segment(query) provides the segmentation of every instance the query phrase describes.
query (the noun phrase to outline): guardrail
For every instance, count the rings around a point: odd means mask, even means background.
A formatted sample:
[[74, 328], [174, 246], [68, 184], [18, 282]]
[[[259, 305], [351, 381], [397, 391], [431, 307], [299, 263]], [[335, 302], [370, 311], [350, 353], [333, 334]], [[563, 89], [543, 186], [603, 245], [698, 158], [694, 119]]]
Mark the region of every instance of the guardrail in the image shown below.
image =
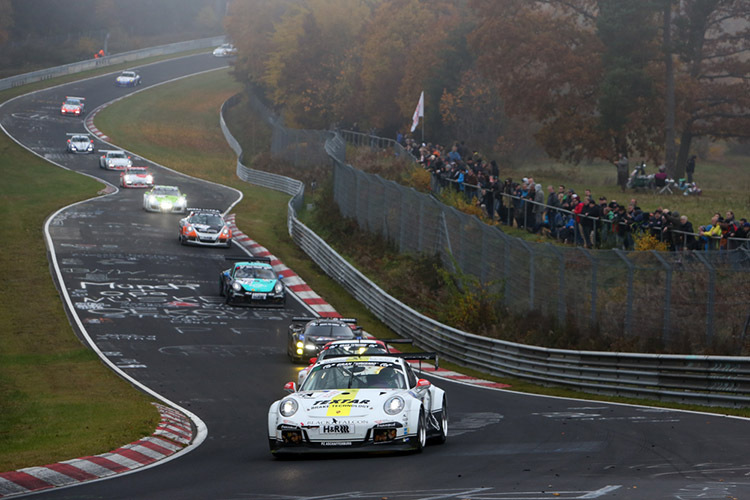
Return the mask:
[[[438, 351], [444, 358], [463, 366], [501, 377], [511, 376], [546, 385], [557, 385], [593, 393], [714, 406], [743, 407], [750, 406], [750, 357], [671, 355], [562, 350], [524, 345], [476, 335], [447, 326], [421, 314], [389, 295], [350, 264], [314, 232], [297, 219], [294, 204], [301, 204], [304, 187], [300, 181], [246, 167], [241, 161], [241, 149], [226, 125], [222, 114], [229, 100], [222, 105], [221, 127], [227, 141], [238, 154], [237, 173], [243, 180], [294, 195], [289, 204], [288, 225], [293, 240], [320, 267], [395, 332], [405, 337], [413, 338], [420, 347]], [[332, 132], [326, 148], [334, 162], [341, 162], [342, 137]]]
[[101, 67], [162, 55], [207, 48], [220, 45], [225, 42], [225, 35], [214, 37], [180, 42], [142, 49], [135, 50], [60, 66], [0, 79], [0, 91], [64, 75], [77, 73]]

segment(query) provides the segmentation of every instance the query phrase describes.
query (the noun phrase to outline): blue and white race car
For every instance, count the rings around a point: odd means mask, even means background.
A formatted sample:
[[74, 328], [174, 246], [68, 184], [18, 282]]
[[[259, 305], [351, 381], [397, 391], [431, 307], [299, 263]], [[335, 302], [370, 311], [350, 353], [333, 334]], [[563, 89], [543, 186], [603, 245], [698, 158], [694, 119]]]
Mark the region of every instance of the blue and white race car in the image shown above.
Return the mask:
[[268, 416], [268, 436], [271, 453], [276, 454], [314, 452], [421, 451], [430, 438], [437, 443], [445, 443], [448, 430], [448, 413], [447, 398], [443, 390], [418, 377], [408, 360], [437, 359], [436, 353], [409, 354], [355, 357], [329, 357], [317, 363], [299, 388], [291, 381], [284, 387], [292, 394], [270, 405]]
[[[261, 257], [259, 258], [247, 258], [237, 262], [229, 269], [223, 271], [220, 276], [219, 286], [221, 295], [225, 297], [225, 302], [230, 305], [285, 306], [285, 290], [282, 280], [282, 276], [275, 274], [269, 258]], [[232, 261], [236, 258], [227, 258]]]
[[66, 145], [66, 151], [70, 153], [81, 154], [94, 153], [94, 142], [88, 134], [84, 133], [67, 133], [68, 138]]
[[130, 70], [128, 71], [124, 71], [116, 78], [115, 85], [122, 87], [134, 87], [141, 84], [141, 78], [139, 74], [134, 71]]

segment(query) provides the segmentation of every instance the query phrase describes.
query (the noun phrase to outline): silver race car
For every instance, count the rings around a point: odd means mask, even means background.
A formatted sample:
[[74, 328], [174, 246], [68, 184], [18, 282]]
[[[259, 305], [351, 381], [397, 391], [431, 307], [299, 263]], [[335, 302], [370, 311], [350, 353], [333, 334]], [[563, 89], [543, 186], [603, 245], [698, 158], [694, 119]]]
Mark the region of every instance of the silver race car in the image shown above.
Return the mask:
[[228, 57], [232, 56], [237, 55], [237, 50], [232, 44], [226, 43], [228, 44], [223, 44], [215, 49], [214, 48], [213, 55], [216, 57]]
[[111, 170], [124, 170], [128, 167], [132, 166], [132, 159], [124, 151], [118, 150], [100, 150], [104, 154], [100, 156], [99, 163], [100, 168]]
[[146, 166], [132, 166], [131, 167], [127, 167], [120, 173], [120, 185], [124, 188], [150, 188], [154, 186], [153, 177]]
[[128, 71], [124, 71], [116, 78], [115, 85], [122, 87], [134, 87], [141, 84], [141, 78], [139, 74], [134, 71], [130, 70]]
[[82, 133], [67, 133], [68, 138], [66, 145], [66, 149], [68, 153], [84, 154], [93, 153], [94, 151], [94, 142], [88, 134]]
[[320, 452], [421, 451], [429, 439], [437, 443], [445, 443], [448, 427], [448, 409], [446, 393], [425, 379], [418, 378], [408, 360], [438, 359], [435, 353], [408, 354], [356, 357], [328, 357], [314, 366], [299, 388], [291, 381], [285, 387], [292, 394], [270, 405], [268, 416], [268, 436], [270, 449], [273, 454]]

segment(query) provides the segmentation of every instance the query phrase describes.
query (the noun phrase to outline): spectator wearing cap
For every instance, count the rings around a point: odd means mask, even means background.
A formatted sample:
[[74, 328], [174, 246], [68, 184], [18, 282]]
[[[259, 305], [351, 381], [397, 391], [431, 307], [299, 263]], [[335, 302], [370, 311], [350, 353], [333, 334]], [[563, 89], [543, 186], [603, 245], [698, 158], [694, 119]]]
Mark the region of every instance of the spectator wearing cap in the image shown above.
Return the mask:
[[598, 206], [592, 197], [587, 197], [581, 212], [581, 222], [579, 226], [584, 245], [587, 248], [591, 248], [595, 245], [596, 238], [594, 233], [596, 229], [595, 222], [601, 216], [601, 212]]

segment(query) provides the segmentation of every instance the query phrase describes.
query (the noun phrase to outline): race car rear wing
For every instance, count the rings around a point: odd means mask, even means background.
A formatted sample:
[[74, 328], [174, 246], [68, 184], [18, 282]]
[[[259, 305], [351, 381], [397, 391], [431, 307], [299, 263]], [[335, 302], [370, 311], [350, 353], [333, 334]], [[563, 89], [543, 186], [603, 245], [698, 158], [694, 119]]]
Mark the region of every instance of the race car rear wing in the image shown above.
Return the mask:
[[434, 360], [434, 364], [435, 370], [439, 370], [439, 354], [436, 352], [419, 352], [415, 353], [393, 353], [394, 356], [399, 357], [408, 361], [419, 361], [419, 371], [423, 371], [421, 365], [422, 360]]
[[221, 210], [212, 208], [205, 208], [189, 207], [185, 209], [188, 212], [195, 212], [212, 213], [221, 214], [222, 212]]
[[83, 101], [87, 100], [83, 97], [71, 96], [66, 96], [66, 99], [77, 99]]
[[67, 136], [72, 136], [79, 135], [86, 136], [90, 138], [90, 134], [85, 132], [78, 132], [76, 133], [66, 133]]
[[380, 340], [387, 344], [411, 344], [414, 342], [413, 339], [408, 339], [395, 338], [391, 339], [378, 339]]
[[225, 256], [225, 260], [231, 261], [254, 262], [265, 262], [270, 263], [271, 261], [270, 257], [237, 257]]
[[308, 322], [313, 320], [317, 320], [321, 319], [333, 321], [340, 321], [345, 323], [356, 324], [357, 322], [356, 318], [333, 318], [311, 317], [293, 317], [291, 321], [294, 322]]

